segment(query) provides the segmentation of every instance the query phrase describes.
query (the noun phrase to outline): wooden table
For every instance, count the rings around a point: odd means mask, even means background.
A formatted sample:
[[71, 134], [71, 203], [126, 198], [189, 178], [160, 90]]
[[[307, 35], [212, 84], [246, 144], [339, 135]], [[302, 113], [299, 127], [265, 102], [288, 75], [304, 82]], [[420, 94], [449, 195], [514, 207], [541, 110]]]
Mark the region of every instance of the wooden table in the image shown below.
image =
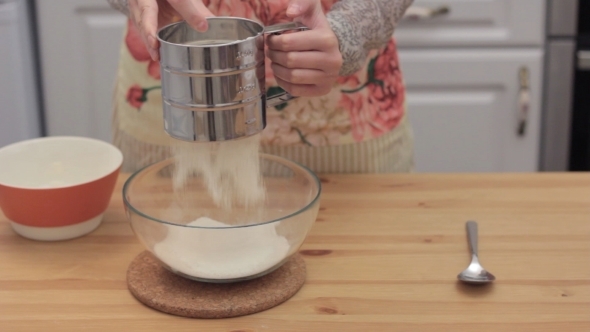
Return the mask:
[[[494, 331], [590, 331], [590, 173], [567, 174], [399, 175], [323, 176], [324, 190], [317, 222], [302, 248], [308, 269], [308, 280], [300, 292], [288, 302], [265, 312], [245, 317], [220, 320], [199, 320], [176, 317], [149, 309], [135, 300], [126, 288], [125, 277], [128, 264], [143, 249], [135, 238], [125, 217], [121, 197], [122, 176], [102, 225], [90, 235], [66, 242], [48, 243], [29, 241], [13, 233], [4, 216], [0, 215], [0, 331], [260, 331]], [[467, 265], [469, 258], [463, 222], [470, 219], [479, 221], [481, 261], [497, 278], [496, 283], [486, 287], [466, 286], [456, 281], [456, 275]]]

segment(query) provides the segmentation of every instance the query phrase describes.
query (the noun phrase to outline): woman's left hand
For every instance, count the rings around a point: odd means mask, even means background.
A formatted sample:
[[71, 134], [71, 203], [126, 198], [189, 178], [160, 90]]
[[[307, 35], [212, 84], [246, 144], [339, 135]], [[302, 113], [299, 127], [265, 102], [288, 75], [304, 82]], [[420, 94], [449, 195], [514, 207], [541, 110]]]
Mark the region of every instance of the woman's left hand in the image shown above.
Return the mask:
[[278, 35], [270, 35], [267, 41], [269, 58], [272, 62], [272, 69], [277, 82], [283, 89], [295, 96], [303, 96], [308, 97], [325, 95], [331, 91], [332, 87], [338, 76], [342, 63], [342, 56], [340, 52], [338, 40], [331, 28], [322, 9], [320, 0], [291, 0], [286, 12], [287, 16], [296, 20], [307, 26], [310, 30]]

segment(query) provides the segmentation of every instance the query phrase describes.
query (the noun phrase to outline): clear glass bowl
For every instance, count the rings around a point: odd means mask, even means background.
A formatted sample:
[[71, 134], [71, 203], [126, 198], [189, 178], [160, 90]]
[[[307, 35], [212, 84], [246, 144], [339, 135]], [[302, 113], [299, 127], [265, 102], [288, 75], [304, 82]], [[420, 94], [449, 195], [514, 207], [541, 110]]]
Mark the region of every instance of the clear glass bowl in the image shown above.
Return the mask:
[[[296, 163], [280, 157], [261, 154], [260, 165], [266, 189], [266, 199], [262, 209], [234, 208], [230, 211], [217, 207], [208, 193], [202, 178], [198, 173], [190, 178], [183, 190], [174, 190], [172, 176], [175, 166], [174, 159], [168, 159], [149, 166], [133, 174], [126, 182], [123, 189], [123, 196], [126, 212], [134, 232], [143, 245], [156, 257], [165, 268], [177, 274], [190, 279], [208, 282], [232, 282], [256, 278], [271, 272], [281, 266], [299, 249], [317, 217], [321, 187], [318, 177], [310, 170]], [[221, 226], [211, 224], [210, 219], [226, 224]]]

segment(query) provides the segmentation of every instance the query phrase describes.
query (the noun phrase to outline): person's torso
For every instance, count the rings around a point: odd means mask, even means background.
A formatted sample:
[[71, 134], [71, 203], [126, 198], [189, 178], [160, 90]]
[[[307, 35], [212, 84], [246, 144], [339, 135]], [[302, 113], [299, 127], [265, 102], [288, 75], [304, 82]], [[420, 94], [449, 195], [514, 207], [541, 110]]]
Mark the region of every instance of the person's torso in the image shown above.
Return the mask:
[[[358, 142], [378, 137], [390, 131], [399, 124], [405, 113], [405, 92], [394, 39], [381, 49], [372, 51], [359, 71], [352, 75], [339, 78], [330, 92], [326, 96], [309, 98], [301, 97], [267, 110], [267, 125], [262, 134], [262, 144], [271, 145], [290, 145], [303, 144], [315, 146], [334, 145]], [[152, 61], [134, 25], [129, 22], [122, 47], [115, 100], [120, 129], [141, 140], [156, 144], [163, 144], [168, 138], [163, 130], [159, 131], [153, 128], [163, 128], [159, 62]], [[204, 2], [214, 15], [242, 17], [257, 21], [266, 26], [289, 21], [285, 13], [289, 0], [205, 0]], [[266, 63], [266, 95], [270, 96], [283, 90], [276, 84], [268, 58]], [[323, 11], [327, 12], [337, 0], [322, 0]]]

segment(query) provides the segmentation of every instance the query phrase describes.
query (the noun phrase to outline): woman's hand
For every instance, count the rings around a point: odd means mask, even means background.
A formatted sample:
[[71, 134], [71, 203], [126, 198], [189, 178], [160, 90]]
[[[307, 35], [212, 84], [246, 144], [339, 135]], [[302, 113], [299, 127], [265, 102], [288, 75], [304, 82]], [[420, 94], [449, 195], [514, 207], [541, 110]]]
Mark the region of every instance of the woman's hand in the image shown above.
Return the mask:
[[128, 0], [130, 17], [140, 32], [142, 39], [154, 61], [159, 60], [159, 43], [156, 36], [157, 30], [162, 27], [173, 22], [183, 19], [192, 27], [199, 31], [206, 31], [208, 27], [206, 17], [214, 16], [203, 3], [202, 0]]
[[320, 0], [290, 0], [286, 15], [307, 26], [310, 30], [280, 35], [269, 36], [267, 41], [268, 47], [268, 55], [272, 63], [272, 69], [278, 84], [288, 92], [295, 96], [319, 96], [327, 94], [331, 89], [338, 76], [343, 61], [339, 48], [339, 44], [336, 36], [332, 30], [323, 12]]

